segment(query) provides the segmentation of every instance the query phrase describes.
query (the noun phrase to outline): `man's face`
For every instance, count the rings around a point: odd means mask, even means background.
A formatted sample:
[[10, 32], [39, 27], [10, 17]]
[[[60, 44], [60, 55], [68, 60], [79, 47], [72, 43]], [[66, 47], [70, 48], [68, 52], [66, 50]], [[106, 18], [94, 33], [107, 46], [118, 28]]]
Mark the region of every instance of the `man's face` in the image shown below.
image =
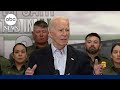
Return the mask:
[[65, 20], [59, 20], [55, 22], [54, 27], [54, 29], [53, 27], [51, 31], [50, 29], [50, 33], [52, 40], [53, 44], [58, 47], [64, 47], [68, 42], [70, 34], [69, 26], [69, 22]]
[[85, 41], [85, 47], [86, 51], [90, 54], [94, 54], [98, 53], [99, 49], [100, 51], [101, 46], [99, 38], [94, 36], [88, 36], [86, 40]]
[[34, 26], [34, 29], [32, 33], [35, 43], [40, 44], [45, 44], [48, 40], [48, 28], [43, 28], [39, 26]]

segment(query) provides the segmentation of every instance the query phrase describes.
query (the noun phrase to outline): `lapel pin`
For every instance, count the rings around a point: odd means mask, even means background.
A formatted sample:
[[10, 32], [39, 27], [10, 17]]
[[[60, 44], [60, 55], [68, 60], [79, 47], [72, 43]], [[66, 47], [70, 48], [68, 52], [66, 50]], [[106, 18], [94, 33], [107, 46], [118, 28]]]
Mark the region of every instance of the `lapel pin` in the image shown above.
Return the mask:
[[71, 60], [74, 60], [72, 57]]

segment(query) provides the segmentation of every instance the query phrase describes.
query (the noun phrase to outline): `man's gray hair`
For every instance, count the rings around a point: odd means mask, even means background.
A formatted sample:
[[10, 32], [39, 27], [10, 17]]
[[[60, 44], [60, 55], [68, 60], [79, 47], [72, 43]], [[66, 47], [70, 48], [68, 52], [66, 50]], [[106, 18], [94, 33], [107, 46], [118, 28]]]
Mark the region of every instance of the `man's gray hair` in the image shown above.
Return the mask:
[[56, 20], [65, 20], [69, 22], [69, 19], [67, 17], [63, 16], [56, 16], [52, 18], [49, 23], [48, 29], [51, 30], [51, 28], [53, 28]]

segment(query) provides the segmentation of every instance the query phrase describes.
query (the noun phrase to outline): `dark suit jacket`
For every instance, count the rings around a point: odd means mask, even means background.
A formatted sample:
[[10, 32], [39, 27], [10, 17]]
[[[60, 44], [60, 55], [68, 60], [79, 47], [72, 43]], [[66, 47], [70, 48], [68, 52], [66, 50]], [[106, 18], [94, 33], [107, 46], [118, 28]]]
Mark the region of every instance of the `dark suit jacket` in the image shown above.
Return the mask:
[[[84, 74], [82, 75], [87, 74], [92, 74], [92, 70], [90, 66], [90, 63], [87, 57], [84, 53], [77, 50], [72, 47], [73, 46], [68, 45], [67, 48], [67, 58], [66, 62], [65, 75], [75, 75]], [[33, 52], [30, 57], [29, 60], [28, 66], [32, 68], [34, 64], [37, 64], [37, 68], [35, 70], [34, 74], [49, 75], [53, 75], [55, 74], [54, 59], [52, 52], [51, 45], [49, 45], [49, 46]]]

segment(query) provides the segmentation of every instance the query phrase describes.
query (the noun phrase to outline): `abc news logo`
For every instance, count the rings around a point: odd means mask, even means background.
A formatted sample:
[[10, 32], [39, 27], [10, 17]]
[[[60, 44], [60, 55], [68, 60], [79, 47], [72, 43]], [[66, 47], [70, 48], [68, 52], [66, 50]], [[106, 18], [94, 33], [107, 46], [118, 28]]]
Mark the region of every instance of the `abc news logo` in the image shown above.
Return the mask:
[[15, 15], [13, 14], [8, 14], [5, 18], [5, 23], [8, 25], [12, 25], [16, 24], [17, 19]]

